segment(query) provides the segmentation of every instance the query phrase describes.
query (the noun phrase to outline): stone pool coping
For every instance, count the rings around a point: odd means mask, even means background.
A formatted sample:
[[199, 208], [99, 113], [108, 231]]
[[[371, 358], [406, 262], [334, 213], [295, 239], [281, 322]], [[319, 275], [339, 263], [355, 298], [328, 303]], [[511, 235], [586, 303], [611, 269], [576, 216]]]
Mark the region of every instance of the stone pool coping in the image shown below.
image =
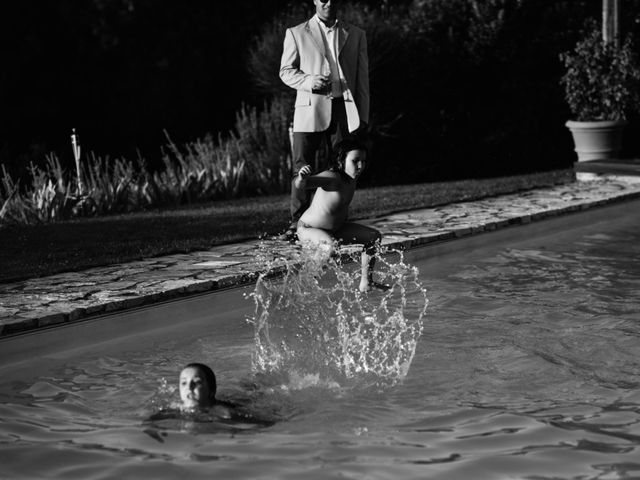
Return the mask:
[[[79, 321], [106, 314], [154, 304], [159, 302], [252, 283], [263, 268], [256, 256], [260, 240], [217, 246], [208, 250], [166, 256], [9, 283], [0, 284], [0, 338]], [[393, 248], [408, 249], [547, 218], [615, 202], [640, 198], [640, 177], [637, 172], [615, 174], [578, 171], [575, 182], [471, 201], [397, 213], [361, 221], [378, 229], [383, 233], [383, 245]], [[283, 254], [294, 246], [280, 241]]]

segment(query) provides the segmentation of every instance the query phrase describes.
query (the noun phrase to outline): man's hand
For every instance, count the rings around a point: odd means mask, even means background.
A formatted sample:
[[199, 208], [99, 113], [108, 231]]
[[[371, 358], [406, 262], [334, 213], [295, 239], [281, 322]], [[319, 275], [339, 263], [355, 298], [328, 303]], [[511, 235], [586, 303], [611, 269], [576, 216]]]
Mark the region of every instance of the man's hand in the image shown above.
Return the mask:
[[330, 80], [328, 76], [324, 75], [313, 75], [312, 80], [312, 93], [321, 93], [329, 87], [330, 87]]

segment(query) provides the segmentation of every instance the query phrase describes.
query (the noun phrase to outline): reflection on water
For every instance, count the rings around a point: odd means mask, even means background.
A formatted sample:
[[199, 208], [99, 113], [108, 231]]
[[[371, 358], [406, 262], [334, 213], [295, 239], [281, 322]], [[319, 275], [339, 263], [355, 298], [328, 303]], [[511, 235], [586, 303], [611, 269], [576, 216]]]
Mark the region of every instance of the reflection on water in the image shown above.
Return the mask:
[[[236, 324], [219, 326], [215, 331], [169, 338], [150, 351], [100, 351], [50, 366], [18, 380], [0, 381], [0, 478], [212, 478], [304, 478], [603, 479], [640, 478], [640, 261], [640, 236], [637, 217], [605, 227], [595, 226], [551, 238], [533, 238], [508, 245], [493, 245], [468, 254], [418, 261], [420, 276], [415, 281], [429, 290], [428, 316], [408, 369], [393, 370], [400, 362], [383, 363], [382, 371], [402, 373], [384, 388], [371, 388], [370, 380], [360, 384], [352, 379], [369, 373], [355, 371], [352, 365], [372, 365], [335, 355], [340, 342], [326, 342], [322, 348], [296, 336], [299, 322], [306, 330], [323, 336], [321, 317], [300, 310], [281, 324], [282, 298], [274, 284], [264, 282], [253, 325], [238, 317]], [[173, 380], [183, 362], [197, 358], [215, 365], [223, 397], [248, 399], [257, 410], [276, 414], [283, 420], [270, 427], [240, 432], [191, 430], [177, 425], [149, 432], [143, 420], [163, 401], [174, 400]], [[319, 312], [335, 312], [341, 298], [319, 301], [339, 273], [329, 270], [307, 278]], [[361, 298], [353, 316], [391, 317], [403, 303], [390, 299], [382, 310], [382, 292]], [[424, 305], [424, 289], [406, 288], [403, 316], [415, 319]], [[292, 352], [308, 351], [310, 360], [291, 353], [286, 370], [266, 368]], [[265, 299], [270, 301], [268, 318], [261, 324]], [[389, 264], [397, 264], [399, 256], [389, 255]], [[342, 265], [348, 276], [356, 266]], [[331, 326], [330, 334], [337, 338], [340, 330]], [[261, 349], [254, 350], [256, 330]], [[255, 375], [249, 367], [253, 361], [259, 368]], [[335, 382], [320, 382], [321, 374]], [[331, 365], [324, 372], [321, 360]]]

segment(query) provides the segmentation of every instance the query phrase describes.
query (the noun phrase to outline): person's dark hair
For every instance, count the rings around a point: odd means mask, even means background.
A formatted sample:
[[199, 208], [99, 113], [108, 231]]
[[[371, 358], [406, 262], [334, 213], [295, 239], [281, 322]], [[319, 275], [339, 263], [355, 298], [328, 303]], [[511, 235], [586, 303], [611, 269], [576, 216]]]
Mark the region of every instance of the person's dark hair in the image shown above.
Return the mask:
[[204, 364], [200, 363], [189, 363], [182, 369], [190, 368], [194, 368], [200, 370], [204, 376], [209, 386], [210, 394], [210, 399], [214, 401], [217, 388], [216, 378], [214, 373], [212, 369], [208, 366]]
[[365, 144], [358, 140], [354, 139], [345, 139], [338, 143], [335, 148], [335, 154], [331, 170], [343, 172], [345, 165], [345, 161], [347, 154], [351, 151], [358, 150], [362, 150], [367, 154], [367, 149]]

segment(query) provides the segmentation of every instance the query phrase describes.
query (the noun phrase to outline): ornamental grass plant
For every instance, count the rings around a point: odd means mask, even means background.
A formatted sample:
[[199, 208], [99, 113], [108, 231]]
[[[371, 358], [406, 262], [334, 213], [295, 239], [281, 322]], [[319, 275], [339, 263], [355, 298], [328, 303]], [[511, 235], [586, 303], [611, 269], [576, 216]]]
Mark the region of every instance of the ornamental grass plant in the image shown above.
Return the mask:
[[291, 162], [288, 132], [289, 110], [281, 99], [276, 98], [259, 110], [254, 107], [242, 106], [236, 117], [236, 129], [225, 136], [218, 135], [217, 139], [210, 135], [181, 146], [176, 145], [167, 134], [167, 143], [162, 150], [163, 167], [154, 172], [150, 171], [143, 160], [132, 161], [122, 158], [112, 159], [91, 154], [79, 166], [76, 172], [64, 168], [55, 154], [48, 155], [46, 164], [42, 167], [31, 165], [28, 176], [29, 184], [22, 186], [2, 167], [0, 182], [0, 225], [27, 225], [109, 214], [139, 211], [168, 206], [174, 206], [247, 196], [286, 193], [289, 187]]

